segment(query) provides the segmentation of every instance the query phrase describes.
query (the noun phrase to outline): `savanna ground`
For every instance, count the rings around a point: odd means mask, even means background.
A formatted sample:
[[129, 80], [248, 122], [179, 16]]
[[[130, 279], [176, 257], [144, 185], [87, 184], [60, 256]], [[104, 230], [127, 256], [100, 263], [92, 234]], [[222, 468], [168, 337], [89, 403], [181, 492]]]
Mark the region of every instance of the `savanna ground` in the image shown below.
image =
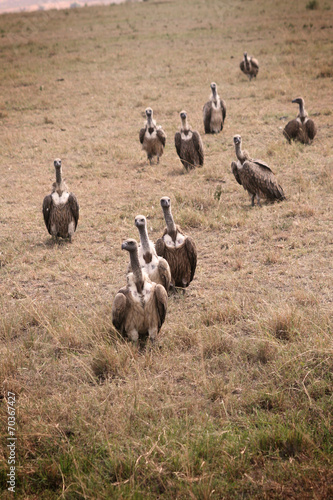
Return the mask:
[[[318, 9], [306, 9], [306, 1], [213, 1], [152, 2], [0, 16], [1, 71], [0, 76], [1, 161], [0, 266], [1, 482], [4, 498], [12, 498], [7, 489], [7, 392], [17, 395], [16, 497], [28, 499], [143, 499], [200, 498], [326, 499], [333, 496], [332, 451], [332, 188], [332, 12], [328, 0], [313, 2]], [[139, 213], [147, 215], [150, 239], [157, 240], [165, 226], [159, 199], [169, 194], [175, 219], [196, 241], [198, 252], [196, 276], [184, 295], [170, 296], [166, 321], [154, 346], [141, 350], [118, 337], [111, 323], [113, 295], [125, 284], [128, 254], [120, 250], [122, 240], [138, 236], [133, 219]], [[235, 158], [232, 137], [241, 133], [245, 150], [269, 163], [287, 194], [284, 202], [251, 208], [248, 196], [231, 175], [230, 164]], [[64, 177], [80, 202], [80, 221], [72, 243], [53, 244], [44, 224], [40, 207], [54, 180], [53, 158], [62, 158]], [[180, 124], [179, 110], [186, 109], [190, 124], [202, 134], [205, 151], [205, 166], [186, 175], [174, 149], [173, 137]], [[167, 145], [159, 166], [149, 165], [137, 139], [147, 105], [153, 108], [156, 120], [167, 132]], [[318, 124], [318, 135], [311, 146], [286, 143], [281, 129], [298, 111], [291, 99], [303, 95], [308, 112]], [[226, 128], [217, 136], [204, 136], [201, 109], [209, 94], [212, 80], [227, 103]], [[258, 80], [250, 82], [238, 69], [244, 49], [260, 60]]]

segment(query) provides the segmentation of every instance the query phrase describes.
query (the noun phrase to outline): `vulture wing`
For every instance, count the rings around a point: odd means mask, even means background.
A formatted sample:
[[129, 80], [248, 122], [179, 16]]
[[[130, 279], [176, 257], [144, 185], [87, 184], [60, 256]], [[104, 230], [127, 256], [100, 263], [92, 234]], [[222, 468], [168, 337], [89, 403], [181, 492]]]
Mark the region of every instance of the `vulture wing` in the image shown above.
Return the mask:
[[263, 161], [259, 159], [251, 159], [251, 163], [252, 162], [258, 165], [264, 169], [266, 169], [271, 172], [273, 173], [270, 167]]
[[50, 195], [48, 195], [44, 198], [43, 203], [43, 215], [45, 224], [49, 234], [51, 234], [50, 227], [50, 214], [52, 206], [52, 196]]
[[167, 309], [167, 302], [168, 298], [167, 293], [165, 289], [162, 285], [158, 284], [157, 283], [155, 290], [155, 294], [156, 306], [158, 314], [158, 332], [165, 320]]
[[139, 134], [139, 139], [141, 144], [143, 144], [145, 132], [146, 130], [145, 128], [141, 128]]
[[180, 157], [181, 153], [181, 136], [180, 132], [177, 132], [175, 135], [175, 145], [178, 156]]
[[301, 127], [299, 121], [295, 119], [292, 119], [294, 120], [289, 121], [285, 127], [283, 131], [283, 134], [289, 142], [297, 137], [300, 132]]
[[284, 193], [282, 187], [278, 184], [272, 171], [268, 168], [253, 162], [247, 161], [243, 163], [242, 183], [243, 187], [251, 193], [262, 195], [271, 200], [276, 199], [280, 200], [285, 199]]
[[243, 185], [242, 184], [241, 180], [239, 176], [237, 164], [236, 162], [232, 162], [231, 165], [231, 169], [234, 176], [237, 182], [241, 185]]
[[315, 124], [313, 120], [309, 119], [306, 122], [305, 126], [307, 134], [310, 140], [313, 140], [317, 132], [317, 129]]
[[162, 128], [157, 128], [156, 132], [157, 134], [158, 139], [159, 139], [163, 146], [164, 147], [165, 147], [166, 141], [166, 135]]
[[185, 246], [190, 264], [191, 268], [191, 274], [190, 281], [192, 281], [195, 273], [197, 262], [197, 252], [195, 244], [192, 238], [187, 236], [185, 240]]
[[257, 59], [252, 57], [251, 58], [251, 63], [253, 67], [254, 65], [254, 68], [258, 70], [259, 68], [259, 64]]
[[197, 131], [193, 131], [193, 142], [195, 149], [198, 153], [199, 159], [199, 165], [202, 166], [204, 162], [204, 154], [202, 141], [200, 135]]
[[170, 268], [168, 263], [164, 258], [160, 257], [159, 260], [158, 267], [159, 273], [162, 283], [162, 284], [167, 292], [169, 291], [171, 280], [171, 275]]
[[165, 254], [166, 246], [164, 241], [163, 238], [159, 238], [156, 242], [155, 245], [155, 249], [158, 256], [165, 258]]
[[79, 217], [79, 205], [75, 196], [73, 193], [70, 193], [68, 199], [70, 210], [75, 222], [75, 229], [76, 229]]
[[223, 122], [221, 126], [221, 130], [222, 130], [224, 121], [225, 121], [226, 115], [226, 106], [225, 101], [221, 99], [220, 101], [221, 103], [222, 114]]
[[240, 68], [244, 73], [245, 69], [245, 62], [243, 59], [240, 64]]
[[126, 295], [126, 288], [122, 288], [116, 295], [113, 303], [112, 310], [112, 322], [114, 326], [120, 333], [124, 333], [125, 322], [128, 305], [128, 301]]
[[210, 133], [210, 125], [211, 117], [212, 105], [211, 101], [209, 101], [204, 105], [203, 109], [203, 113], [204, 125], [205, 133]]

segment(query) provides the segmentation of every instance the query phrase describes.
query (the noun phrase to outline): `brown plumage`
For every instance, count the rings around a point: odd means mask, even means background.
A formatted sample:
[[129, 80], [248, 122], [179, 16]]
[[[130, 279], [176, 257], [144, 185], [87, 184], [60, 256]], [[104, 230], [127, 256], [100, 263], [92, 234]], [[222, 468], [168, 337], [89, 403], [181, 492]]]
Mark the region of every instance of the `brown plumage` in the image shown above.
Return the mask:
[[62, 173], [61, 160], [59, 159], [54, 160], [54, 165], [56, 173], [56, 181], [53, 185], [52, 192], [44, 198], [43, 205], [43, 213], [45, 225], [49, 233], [54, 237], [69, 238], [70, 242], [77, 227], [79, 216], [79, 206], [76, 198], [74, 194], [69, 192], [65, 183], [62, 179]]
[[147, 108], [145, 111], [147, 119], [145, 127], [140, 130], [139, 137], [142, 148], [147, 153], [147, 157], [151, 165], [153, 156], [157, 156], [157, 163], [159, 163], [159, 158], [162, 156], [166, 142], [166, 135], [161, 126], [157, 126], [156, 122], [153, 118], [153, 111], [151, 108]]
[[251, 159], [247, 151], [241, 151], [241, 136], [237, 134], [234, 138], [235, 150], [238, 161], [231, 164], [231, 169], [238, 183], [243, 186], [244, 189], [248, 191], [252, 198], [251, 204], [254, 206], [254, 199], [257, 198], [257, 202], [260, 207], [260, 198], [263, 197], [271, 201], [280, 200], [284, 200], [285, 196], [282, 188], [278, 183], [273, 172], [267, 164], [260, 160]]
[[187, 123], [187, 115], [186, 111], [182, 111], [180, 114], [182, 124], [179, 132], [175, 133], [175, 145], [177, 153], [186, 170], [187, 171], [193, 169], [197, 166], [199, 167], [203, 165], [204, 159], [204, 154], [202, 141], [199, 133], [191, 128]]
[[134, 342], [138, 341], [139, 337], [145, 337], [148, 335], [151, 341], [155, 340], [156, 336], [165, 320], [167, 309], [167, 293], [165, 289], [162, 285], [151, 282], [148, 276], [140, 267], [138, 255], [138, 246], [136, 241], [132, 239], [128, 239], [123, 243], [121, 248], [130, 252], [130, 257], [132, 272], [127, 275], [127, 285], [118, 292], [115, 297], [112, 308], [112, 322], [116, 329], [123, 335], [125, 335]]
[[308, 114], [305, 109], [304, 104], [304, 100], [300, 97], [293, 100], [292, 103], [296, 103], [299, 104], [299, 112], [296, 118], [288, 122], [283, 131], [283, 135], [285, 136], [289, 143], [293, 140], [295, 140], [305, 144], [310, 144], [314, 138], [317, 132], [316, 126], [312, 119], [308, 119]]
[[147, 228], [147, 221], [145, 216], [141, 215], [137, 215], [135, 218], [135, 224], [138, 229], [140, 237], [140, 245], [138, 249], [139, 262], [141, 267], [148, 275], [151, 281], [164, 286], [164, 287], [168, 293], [171, 280], [171, 274], [169, 264], [164, 258], [157, 255], [154, 243], [149, 240]]
[[220, 98], [217, 92], [217, 86], [215, 82], [211, 82], [211, 92], [210, 100], [204, 105], [203, 110], [203, 118], [205, 133], [219, 133], [223, 128], [224, 122], [226, 115], [226, 106], [224, 100]]
[[244, 52], [244, 59], [241, 61], [240, 66], [241, 71], [248, 76], [250, 82], [252, 78], [256, 78], [257, 75], [259, 70], [259, 64], [257, 60], [251, 56], [247, 56], [247, 52]]
[[162, 197], [160, 201], [167, 227], [165, 229], [162, 237], [158, 239], [155, 245], [157, 254], [166, 259], [169, 264], [171, 272], [171, 282], [172, 286], [186, 288], [193, 279], [197, 262], [197, 253], [195, 244], [192, 238], [186, 235], [181, 231], [180, 227], [175, 225], [171, 212], [171, 202], [169, 197]]

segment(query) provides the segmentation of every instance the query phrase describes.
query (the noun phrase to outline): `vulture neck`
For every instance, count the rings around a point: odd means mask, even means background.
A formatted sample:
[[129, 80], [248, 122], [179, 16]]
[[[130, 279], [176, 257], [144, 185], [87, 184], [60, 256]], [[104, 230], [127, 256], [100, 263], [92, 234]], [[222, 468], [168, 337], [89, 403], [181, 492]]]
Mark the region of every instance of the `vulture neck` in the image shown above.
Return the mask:
[[302, 119], [306, 118], [308, 115], [304, 107], [304, 102], [302, 101], [300, 101], [299, 106], [299, 114], [298, 116]]
[[150, 117], [147, 117], [147, 127], [148, 129], [152, 129], [155, 128], [156, 122], [154, 121], [152, 116], [148, 116]]
[[136, 252], [132, 251], [134, 252], [130, 252], [130, 258], [131, 266], [134, 278], [134, 280], [138, 293], [141, 293], [143, 289], [144, 284], [143, 275], [140, 265], [137, 250]]
[[139, 229], [140, 241], [143, 252], [143, 254], [146, 254], [148, 251], [150, 254], [150, 247], [148, 234], [146, 225], [144, 226], [139, 226], [138, 231]]
[[217, 102], [219, 98], [218, 94], [216, 89], [214, 89], [213, 91], [212, 89], [211, 100], [216, 103], [217, 103]]
[[61, 167], [56, 169], [56, 183], [60, 188], [60, 186], [62, 182], [62, 171]]
[[187, 131], [190, 129], [190, 128], [187, 122], [187, 118], [183, 118], [185, 119], [182, 119], [182, 130]]
[[170, 207], [164, 207], [163, 209], [165, 221], [166, 221], [167, 228], [167, 232], [170, 237], [174, 240], [176, 239], [177, 231], [177, 229], [172, 216]]
[[237, 143], [239, 144], [235, 144], [236, 155], [238, 159], [243, 165], [244, 161], [249, 159], [249, 156], [246, 151], [242, 151], [241, 148], [241, 143]]

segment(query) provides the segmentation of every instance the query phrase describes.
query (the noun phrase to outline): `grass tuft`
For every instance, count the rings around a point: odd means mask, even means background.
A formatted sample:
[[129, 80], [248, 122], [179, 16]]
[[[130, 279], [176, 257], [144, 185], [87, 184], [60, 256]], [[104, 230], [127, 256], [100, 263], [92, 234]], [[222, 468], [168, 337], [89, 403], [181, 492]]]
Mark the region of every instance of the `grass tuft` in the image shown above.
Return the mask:
[[319, 2], [316, 0], [310, 0], [306, 5], [306, 9], [311, 10], [317, 10], [319, 7]]
[[287, 307], [283, 310], [277, 311], [268, 322], [268, 327], [269, 331], [273, 336], [279, 340], [286, 341], [290, 341], [295, 340], [300, 333], [300, 319], [296, 311]]

